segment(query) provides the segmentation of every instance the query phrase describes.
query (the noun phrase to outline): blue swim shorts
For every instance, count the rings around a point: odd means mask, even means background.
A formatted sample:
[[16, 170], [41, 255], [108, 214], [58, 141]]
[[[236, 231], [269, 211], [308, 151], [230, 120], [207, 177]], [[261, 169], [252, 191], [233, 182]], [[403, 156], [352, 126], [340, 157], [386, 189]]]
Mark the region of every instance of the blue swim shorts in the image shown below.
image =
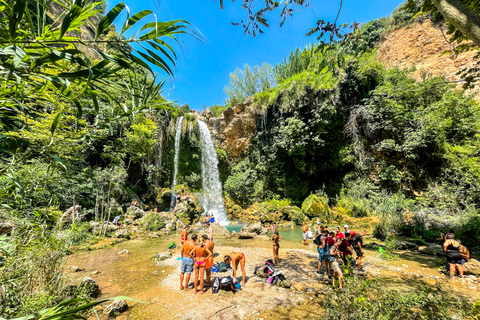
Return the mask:
[[194, 267], [194, 262], [193, 258], [185, 257], [182, 258], [181, 273], [189, 273], [189, 274], [193, 273]]
[[323, 262], [325, 257], [324, 250], [323, 248], [318, 248], [317, 251], [318, 249], [319, 257], [319, 261], [322, 262]]

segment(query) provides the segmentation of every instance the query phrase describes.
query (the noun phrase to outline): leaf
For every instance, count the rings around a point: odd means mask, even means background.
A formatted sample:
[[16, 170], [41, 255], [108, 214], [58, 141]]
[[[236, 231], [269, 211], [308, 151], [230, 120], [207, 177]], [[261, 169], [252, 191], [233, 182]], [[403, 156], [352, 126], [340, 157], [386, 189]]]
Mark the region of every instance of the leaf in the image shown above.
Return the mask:
[[62, 116], [62, 113], [58, 113], [55, 117], [51, 125], [50, 131], [52, 136], [54, 135], [54, 131], [55, 132], [59, 122]]
[[123, 2], [119, 3], [112, 8], [105, 17], [104, 16], [98, 25], [95, 40], [97, 40], [100, 35], [104, 33], [123, 10], [126, 6]]
[[121, 35], [128, 30], [138, 22], [147, 16], [154, 13], [150, 10], [144, 10], [135, 14], [135, 15], [128, 19], [128, 20], [123, 27], [121, 32], [120, 35]]
[[76, 0], [72, 7], [63, 20], [60, 30], [60, 33], [59, 38], [60, 40], [63, 36], [69, 29], [73, 21], [75, 21], [81, 14], [83, 10], [83, 8], [78, 4], [81, 4], [81, 0]]
[[66, 171], [68, 171], [66, 166], [62, 159], [55, 155], [50, 154], [50, 156], [56, 160], [64, 169]]
[[22, 19], [25, 12], [26, 6], [26, 0], [16, 0], [15, 4], [12, 9], [12, 12], [10, 13], [9, 22], [9, 30], [10, 36], [12, 40], [15, 39], [16, 35], [17, 27], [20, 22]]

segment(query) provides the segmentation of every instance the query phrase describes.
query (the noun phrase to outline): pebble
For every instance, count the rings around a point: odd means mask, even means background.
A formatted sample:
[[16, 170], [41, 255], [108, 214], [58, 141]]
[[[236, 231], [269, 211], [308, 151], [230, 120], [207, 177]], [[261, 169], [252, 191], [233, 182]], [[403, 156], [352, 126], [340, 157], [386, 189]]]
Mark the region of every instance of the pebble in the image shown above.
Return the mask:
[[135, 272], [133, 271], [135, 270], [131, 270], [131, 273]]
[[90, 273], [94, 275], [99, 273], [99, 271], [92, 271], [94, 272]]

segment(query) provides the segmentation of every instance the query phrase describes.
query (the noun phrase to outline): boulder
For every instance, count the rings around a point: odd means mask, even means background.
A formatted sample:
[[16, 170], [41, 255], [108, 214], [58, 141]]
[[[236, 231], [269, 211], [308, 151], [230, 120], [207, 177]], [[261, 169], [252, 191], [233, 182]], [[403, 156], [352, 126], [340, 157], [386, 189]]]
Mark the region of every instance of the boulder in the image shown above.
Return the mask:
[[252, 239], [258, 235], [256, 233], [252, 233], [244, 231], [240, 231], [238, 234], [238, 238], [241, 239]]
[[142, 218], [146, 213], [145, 211], [135, 206], [129, 206], [127, 210], [127, 216], [131, 219], [133, 220]]
[[129, 250], [125, 249], [117, 253], [120, 254], [127, 254], [128, 255], [130, 253]]
[[203, 210], [199, 203], [198, 199], [194, 196], [182, 196], [178, 202], [173, 212], [175, 216], [185, 224], [191, 224], [194, 222], [199, 220], [200, 214]]
[[81, 269], [77, 266], [72, 266], [68, 269], [73, 272], [78, 272], [83, 270]]
[[260, 235], [262, 232], [262, 227], [263, 229], [261, 222], [255, 222], [257, 223], [249, 224], [243, 226], [239, 233], [239, 234], [243, 233], [248, 234], [248, 233], [252, 233], [256, 235]]
[[59, 222], [61, 224], [65, 224], [72, 223], [73, 220], [80, 222], [85, 221], [85, 217], [83, 213], [82, 212], [82, 207], [79, 205], [75, 205], [75, 209], [72, 205], [67, 211], [66, 210], [60, 219]]
[[158, 261], [162, 261], [168, 259], [172, 257], [172, 253], [170, 252], [163, 252], [163, 253], [161, 252], [154, 256], [154, 259]]
[[165, 228], [170, 231], [176, 231], [177, 227], [177, 225], [175, 221], [171, 221], [166, 223]]
[[[213, 233], [214, 239], [216, 236], [231, 237], [231, 235], [227, 228], [223, 226], [222, 226], [217, 222], [213, 222], [215, 223], [211, 223], [212, 231], [213, 229]], [[200, 225], [202, 226], [194, 227], [192, 226], [190, 233], [195, 233], [200, 236], [207, 233], [207, 229], [206, 225]]]
[[100, 294], [100, 290], [98, 284], [92, 279], [86, 276], [83, 280], [77, 287], [79, 291], [80, 292], [90, 297], [95, 298]]
[[397, 241], [396, 245], [394, 246], [398, 249], [403, 250], [417, 250], [419, 246], [416, 244], [411, 242], [403, 241]]
[[297, 225], [301, 225], [305, 218], [305, 216], [300, 208], [296, 206], [287, 206], [283, 208], [284, 218], [284, 220], [291, 221], [295, 223]]
[[417, 250], [418, 250], [418, 252], [422, 254], [433, 255], [443, 255], [444, 253], [441, 246], [437, 244], [430, 244], [427, 246], [419, 246]]
[[130, 235], [128, 231], [125, 229], [120, 229], [115, 232], [115, 238], [123, 238], [128, 240], [130, 239]]
[[469, 275], [480, 276], [480, 263], [478, 260], [474, 259], [469, 259], [469, 261], [463, 265], [464, 270], [464, 274]]
[[233, 109], [232, 108], [228, 108], [223, 111], [222, 116], [225, 121], [226, 122], [230, 122], [232, 119], [235, 113]]
[[258, 235], [253, 238], [253, 239], [257, 241], [270, 241], [271, 238], [269, 236], [265, 235]]
[[128, 218], [125, 218], [123, 223], [128, 226], [129, 224], [130, 226], [133, 222], [132, 219]]
[[111, 317], [116, 316], [123, 312], [127, 310], [128, 306], [127, 302], [125, 300], [115, 299], [112, 303], [108, 305], [104, 308], [103, 313], [106, 314]]
[[90, 221], [89, 223], [90, 227], [95, 228], [99, 227], [100, 225], [101, 227], [101, 223], [93, 221]]
[[289, 289], [291, 286], [291, 281], [289, 280], [284, 280], [282, 281], [277, 281], [276, 286]]

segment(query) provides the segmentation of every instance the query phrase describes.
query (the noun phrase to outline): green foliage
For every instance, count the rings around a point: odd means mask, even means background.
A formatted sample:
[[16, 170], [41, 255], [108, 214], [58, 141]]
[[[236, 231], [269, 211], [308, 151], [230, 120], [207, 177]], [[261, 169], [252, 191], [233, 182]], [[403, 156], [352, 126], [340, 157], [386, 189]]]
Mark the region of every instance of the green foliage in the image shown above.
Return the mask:
[[152, 155], [155, 149], [157, 141], [156, 142], [157, 127], [153, 121], [145, 117], [137, 116], [135, 122], [126, 133], [125, 146], [126, 151], [130, 153], [132, 160], [138, 162], [144, 158]]
[[225, 109], [227, 108], [226, 106], [214, 105], [209, 108], [208, 109], [213, 113], [216, 118], [220, 117]]
[[379, 249], [380, 253], [380, 257], [384, 260], [394, 260], [398, 259], [398, 254], [397, 256], [394, 252], [396, 245], [396, 240], [394, 236], [390, 235], [389, 235], [385, 238], [384, 242], [384, 246], [380, 247]]
[[354, 278], [349, 281], [344, 291], [340, 291], [332, 289], [328, 294], [329, 299], [323, 299], [322, 306], [325, 310], [324, 317], [331, 319], [344, 319], [346, 320], [361, 319], [446, 319], [455, 316], [459, 318], [466, 318], [473, 312], [467, 308], [470, 304], [465, 301], [465, 298], [445, 292], [442, 287], [420, 286], [407, 291], [401, 290], [397, 286], [394, 288], [387, 283], [377, 280], [363, 280]]
[[228, 104], [232, 107], [239, 103], [243, 102], [246, 98], [275, 86], [275, 77], [273, 67], [265, 63], [261, 67], [255, 66], [252, 70], [248, 64], [244, 64], [244, 70], [236, 68], [235, 72], [230, 74], [230, 84], [224, 89], [228, 96]]
[[314, 217], [319, 217], [324, 220], [330, 215], [330, 209], [328, 205], [328, 198], [317, 194], [311, 194], [306, 198], [302, 204], [302, 210], [305, 214], [311, 218]]

